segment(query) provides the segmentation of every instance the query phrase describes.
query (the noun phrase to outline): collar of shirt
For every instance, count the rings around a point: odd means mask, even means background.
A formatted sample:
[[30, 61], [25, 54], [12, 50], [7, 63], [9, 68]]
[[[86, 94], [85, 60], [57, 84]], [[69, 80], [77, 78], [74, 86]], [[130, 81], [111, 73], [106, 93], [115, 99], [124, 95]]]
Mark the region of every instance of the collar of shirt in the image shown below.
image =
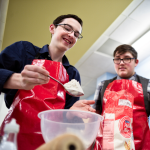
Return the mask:
[[[50, 54], [49, 53], [48, 46], [50, 45], [44, 45], [40, 50], [40, 52], [38, 52], [42, 55], [41, 56], [45, 57], [43, 56], [49, 57], [50, 60], [52, 60]], [[62, 62], [63, 66], [69, 66], [70, 65], [68, 60], [66, 56], [64, 55], [62, 59]]]
[[[128, 79], [128, 80], [132, 80], [136, 81], [136, 72], [134, 75], [129, 78]], [[122, 78], [121, 77], [117, 75], [117, 80], [124, 79]]]

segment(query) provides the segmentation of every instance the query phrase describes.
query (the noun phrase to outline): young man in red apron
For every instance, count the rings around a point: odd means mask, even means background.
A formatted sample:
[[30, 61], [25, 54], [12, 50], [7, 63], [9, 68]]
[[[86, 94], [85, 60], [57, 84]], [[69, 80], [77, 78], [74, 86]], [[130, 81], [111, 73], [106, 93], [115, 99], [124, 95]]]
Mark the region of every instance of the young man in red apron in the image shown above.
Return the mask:
[[96, 112], [104, 116], [104, 121], [101, 125], [95, 142], [93, 145], [93, 150], [102, 150], [100, 149], [109, 150], [149, 150], [150, 140], [150, 132], [148, 124], [148, 117], [150, 114], [150, 92], [147, 87], [150, 87], [150, 83], [148, 79], [143, 78], [136, 74], [134, 70], [138, 63], [137, 54], [134, 48], [129, 45], [122, 45], [118, 46], [114, 52], [114, 65], [117, 75], [118, 76], [110, 80], [102, 81], [99, 85], [95, 93], [95, 98], [94, 96], [95, 102], [94, 107], [96, 110]]
[[[69, 109], [73, 104], [79, 100], [79, 97], [74, 97], [67, 94], [65, 92], [61, 85], [60, 85], [48, 77], [49, 74], [64, 84], [65, 83], [73, 79], [75, 79], [80, 82], [80, 76], [78, 71], [75, 67], [70, 65], [65, 53], [69, 49], [74, 46], [78, 39], [82, 38], [81, 31], [82, 33], [82, 20], [78, 16], [69, 14], [60, 16], [54, 20], [52, 24], [48, 27], [52, 37], [50, 44], [46, 45], [41, 48], [34, 46], [31, 42], [23, 41], [17, 42], [7, 47], [1, 52], [0, 57], [0, 70], [1, 74], [0, 83], [0, 93], [3, 92], [5, 93], [5, 102], [7, 107], [10, 108], [8, 115], [6, 116], [2, 125], [2, 130], [3, 132], [4, 125], [9, 122], [12, 118], [16, 119], [18, 124], [20, 124], [20, 131], [18, 135], [18, 150], [33, 150], [40, 146], [40, 145], [44, 143], [40, 130], [40, 120], [37, 116], [38, 113], [45, 110], [54, 109]], [[94, 103], [89, 101], [86, 103]]]

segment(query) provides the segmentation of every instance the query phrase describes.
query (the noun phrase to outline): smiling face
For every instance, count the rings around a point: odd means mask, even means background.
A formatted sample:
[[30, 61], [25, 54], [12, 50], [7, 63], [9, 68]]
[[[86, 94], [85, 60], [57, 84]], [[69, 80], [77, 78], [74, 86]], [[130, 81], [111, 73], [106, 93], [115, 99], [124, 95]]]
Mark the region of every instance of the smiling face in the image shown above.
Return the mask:
[[[114, 64], [115, 69], [117, 74], [122, 78], [129, 78], [134, 75], [134, 69], [137, 65], [138, 64], [138, 60], [136, 59], [131, 59], [131, 62], [129, 63], [125, 63], [122, 61], [121, 60], [120, 64]], [[121, 54], [121, 55], [116, 52], [114, 59], [120, 59], [129, 58], [133, 58], [133, 56], [130, 52], [126, 52], [123, 54]]]
[[[51, 26], [50, 24], [50, 28], [49, 28], [52, 35], [51, 45], [54, 49], [58, 49], [64, 52], [68, 50], [72, 47], [74, 46], [77, 41], [77, 39], [74, 35], [74, 32], [70, 33], [66, 32], [63, 27], [64, 27], [63, 25], [55, 27], [53, 23]], [[76, 20], [72, 18], [67, 18], [65, 19], [61, 22], [59, 23], [62, 24], [66, 24], [70, 25], [73, 29], [74, 31], [78, 31], [80, 34], [82, 30], [82, 28], [79, 22]]]

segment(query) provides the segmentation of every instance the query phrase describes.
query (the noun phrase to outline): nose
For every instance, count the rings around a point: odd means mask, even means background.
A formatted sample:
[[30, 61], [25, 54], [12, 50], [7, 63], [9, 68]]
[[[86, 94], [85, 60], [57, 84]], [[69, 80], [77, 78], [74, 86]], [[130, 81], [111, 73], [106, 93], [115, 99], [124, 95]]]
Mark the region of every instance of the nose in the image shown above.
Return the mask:
[[70, 33], [68, 33], [69, 36], [74, 37], [76, 37], [74, 35], [74, 31]]

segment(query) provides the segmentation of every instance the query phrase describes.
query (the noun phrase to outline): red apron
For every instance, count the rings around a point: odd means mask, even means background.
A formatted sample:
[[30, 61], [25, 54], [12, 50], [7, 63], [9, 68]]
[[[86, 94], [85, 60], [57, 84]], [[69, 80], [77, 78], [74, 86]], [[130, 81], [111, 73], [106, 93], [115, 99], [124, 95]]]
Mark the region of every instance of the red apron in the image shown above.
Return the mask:
[[94, 147], [94, 150], [102, 150], [100, 149], [107, 150], [149, 150], [150, 148], [150, 130], [148, 124], [148, 118], [146, 113], [143, 92], [142, 85], [139, 83], [135, 81], [122, 79], [123, 80], [116, 80], [110, 83], [106, 89], [104, 94], [103, 101], [103, 108], [102, 115], [104, 116], [104, 120], [103, 124], [100, 125], [100, 129], [98, 133]]
[[[9, 122], [12, 118], [15, 118], [20, 126], [20, 130], [18, 134], [17, 140], [18, 144], [18, 150], [34, 150], [38, 147], [44, 143], [44, 141], [41, 132], [40, 124], [40, 120], [37, 115], [39, 112], [52, 109], [63, 109], [65, 105], [66, 95], [66, 93], [63, 87], [58, 83], [52, 79], [51, 80], [50, 78], [49, 83], [35, 86], [32, 90], [19, 90], [16, 94], [13, 102], [8, 113], [3, 122], [2, 126], [2, 130], [3, 132], [4, 125]], [[34, 65], [43, 66], [45, 67], [47, 71], [49, 71], [50, 75], [64, 84], [68, 82], [69, 81], [69, 77], [66, 71], [66, 70], [60, 62], [56, 62], [48, 60], [35, 59], [32, 63]]]

